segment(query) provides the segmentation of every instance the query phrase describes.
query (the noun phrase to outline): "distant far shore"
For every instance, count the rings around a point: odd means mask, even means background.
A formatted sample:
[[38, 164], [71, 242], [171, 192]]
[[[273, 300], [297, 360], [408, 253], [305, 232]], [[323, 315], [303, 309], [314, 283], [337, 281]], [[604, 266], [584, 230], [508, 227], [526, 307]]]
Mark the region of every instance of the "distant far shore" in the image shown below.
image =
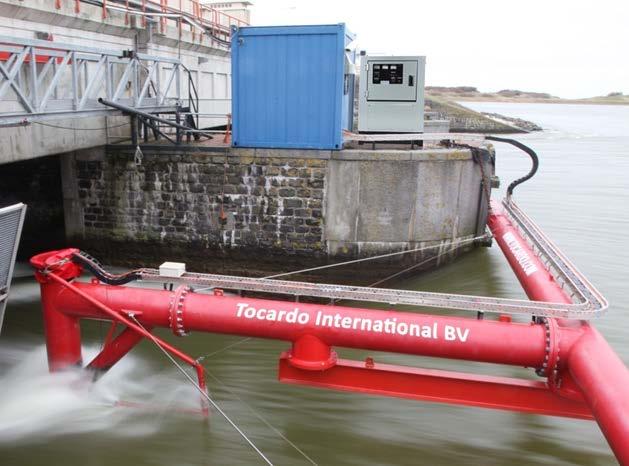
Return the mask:
[[480, 92], [477, 88], [469, 86], [450, 87], [434, 86], [426, 86], [425, 90], [427, 97], [436, 97], [451, 101], [503, 102], [510, 103], [537, 103], [560, 104], [582, 104], [629, 105], [629, 95], [623, 94], [619, 92], [613, 92], [606, 96], [601, 96], [578, 99], [564, 99], [545, 93], [521, 91], [517, 90], [504, 90], [490, 93]]

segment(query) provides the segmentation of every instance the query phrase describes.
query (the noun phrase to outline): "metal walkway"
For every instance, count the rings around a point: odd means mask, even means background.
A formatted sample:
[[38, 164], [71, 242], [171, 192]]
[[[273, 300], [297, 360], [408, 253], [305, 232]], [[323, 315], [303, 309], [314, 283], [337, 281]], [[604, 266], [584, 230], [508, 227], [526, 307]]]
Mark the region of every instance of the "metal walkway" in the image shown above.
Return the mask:
[[104, 106], [97, 101], [100, 96], [110, 101], [151, 113], [172, 112], [179, 106], [195, 107], [190, 95], [181, 96], [182, 80], [190, 80], [190, 73], [177, 58], [152, 56], [128, 50], [116, 50], [93, 48], [42, 40], [33, 40], [0, 35], [0, 126], [23, 125], [40, 120], [118, 114], [118, 111]]
[[573, 304], [539, 302], [535, 301], [416, 291], [399, 290], [311, 283], [303, 282], [251, 278], [209, 274], [187, 273], [178, 278], [160, 276], [157, 269], [141, 269], [139, 273], [142, 280], [150, 282], [181, 283], [221, 289], [322, 298], [336, 300], [346, 300], [430, 307], [434, 308], [486, 312], [516, 314], [587, 320], [601, 315], [608, 307], [607, 301], [524, 213], [510, 200], [504, 200], [504, 206], [514, 225], [518, 226], [523, 235], [534, 248], [542, 261], [561, 286], [572, 296]]

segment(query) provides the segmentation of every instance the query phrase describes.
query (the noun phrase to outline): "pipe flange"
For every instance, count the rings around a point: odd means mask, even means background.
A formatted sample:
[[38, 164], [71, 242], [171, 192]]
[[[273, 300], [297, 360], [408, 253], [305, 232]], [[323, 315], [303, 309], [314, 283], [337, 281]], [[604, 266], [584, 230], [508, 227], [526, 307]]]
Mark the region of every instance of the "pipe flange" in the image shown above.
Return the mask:
[[170, 327], [174, 334], [181, 337], [189, 335], [185, 328], [184, 322], [185, 300], [188, 294], [192, 291], [190, 287], [185, 285], [180, 285], [172, 295], [169, 308], [169, 321]]
[[553, 382], [555, 381], [550, 379], [556, 379], [558, 373], [559, 353], [559, 345], [556, 337], [558, 334], [556, 327], [557, 325], [554, 319], [542, 317], [539, 322], [544, 325], [545, 331], [544, 337], [545, 341], [545, 350], [544, 361], [541, 368], [536, 369], [536, 375], [543, 377], [548, 377], [550, 381]]

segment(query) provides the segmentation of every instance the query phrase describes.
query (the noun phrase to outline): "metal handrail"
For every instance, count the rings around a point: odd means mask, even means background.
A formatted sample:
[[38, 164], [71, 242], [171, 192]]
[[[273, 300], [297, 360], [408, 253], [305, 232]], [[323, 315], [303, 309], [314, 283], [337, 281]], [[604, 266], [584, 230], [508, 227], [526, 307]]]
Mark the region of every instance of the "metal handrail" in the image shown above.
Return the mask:
[[511, 219], [519, 228], [523, 236], [532, 244], [538, 245], [538, 252], [545, 262], [551, 265], [549, 270], [561, 284], [569, 282], [577, 301], [570, 303], [552, 303], [536, 301], [421, 291], [399, 290], [328, 284], [316, 284], [304, 282], [195, 273], [186, 273], [179, 277], [166, 277], [159, 275], [159, 270], [146, 268], [139, 270], [141, 280], [151, 282], [169, 282], [223, 289], [330, 299], [359, 301], [407, 305], [445, 309], [506, 314], [518, 314], [569, 319], [588, 320], [602, 315], [608, 309], [608, 302], [600, 293], [541, 232], [529, 218], [524, 216], [511, 199], [504, 207], [508, 208]]
[[[9, 108], [0, 110], [0, 125], [25, 124], [40, 120], [88, 115], [93, 116], [111, 114], [112, 110], [98, 104], [96, 94], [101, 87], [106, 99], [149, 112], [173, 110], [181, 99], [179, 83], [183, 66], [178, 59], [131, 52], [123, 50], [106, 49], [32, 39], [19, 38], [0, 35], [0, 102], [11, 88], [19, 101], [20, 109]], [[68, 83], [66, 95], [58, 95], [63, 83]], [[96, 70], [89, 74], [84, 71], [89, 63]], [[17, 79], [25, 74], [29, 79]], [[163, 82], [153, 76], [161, 76]]]
[[[80, 3], [99, 4], [102, 8], [102, 19], [108, 18], [108, 10], [121, 11], [125, 13], [125, 22], [128, 23], [128, 14], [153, 15], [159, 18], [162, 32], [167, 21], [175, 21], [177, 29], [182, 27], [182, 20], [188, 23], [192, 29], [197, 25], [206, 30], [210, 30], [210, 35], [217, 34], [221, 35], [225, 39], [218, 39], [219, 43], [224, 42], [224, 46], [229, 47], [228, 39], [231, 33], [231, 26], [239, 27], [248, 25], [247, 21], [240, 19], [207, 5], [203, 5], [199, 0], [178, 0], [178, 7], [170, 5], [168, 0], [162, 0], [158, 2], [151, 0], [73, 0], [75, 5], [75, 13], [81, 12]], [[55, 9], [61, 9], [63, 0], [54, 0]], [[142, 25], [146, 26], [146, 19], [142, 18]], [[197, 36], [193, 30], [193, 40]], [[204, 35], [200, 34], [199, 38], [200, 42]]]

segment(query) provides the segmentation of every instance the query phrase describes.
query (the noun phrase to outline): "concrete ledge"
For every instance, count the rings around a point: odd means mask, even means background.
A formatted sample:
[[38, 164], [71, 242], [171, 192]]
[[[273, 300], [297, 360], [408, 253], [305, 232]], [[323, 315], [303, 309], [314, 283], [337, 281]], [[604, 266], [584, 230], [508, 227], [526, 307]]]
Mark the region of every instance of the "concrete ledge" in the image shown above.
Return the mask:
[[349, 149], [333, 152], [331, 160], [354, 161], [427, 161], [450, 160], [468, 160], [472, 158], [471, 150], [459, 148], [449, 149], [442, 149], [412, 150], [371, 150]]
[[[217, 154], [224, 155], [230, 152], [230, 147], [217, 147], [197, 146], [189, 145], [175, 146], [171, 144], [141, 144], [142, 153], [157, 153], [161, 155], [184, 155], [192, 153], [205, 154]], [[135, 152], [136, 147], [130, 144], [111, 144], [106, 146], [106, 150], [108, 154], [131, 152], [131, 154]]]
[[[268, 158], [303, 159], [335, 160], [342, 161], [437, 161], [472, 160], [472, 152], [466, 148], [452, 148], [417, 150], [366, 150], [348, 149], [337, 151], [301, 149], [262, 149], [188, 145], [177, 146], [162, 144], [146, 144], [141, 146], [143, 150], [161, 154], [171, 154], [184, 155], [189, 153], [226, 154], [233, 156], [249, 158], [253, 157]], [[128, 144], [113, 144], [107, 146], [107, 152], [122, 152], [135, 151], [135, 146]]]
[[[53, 120], [45, 122], [34, 122], [30, 125], [10, 128], [3, 128], [0, 132], [0, 164], [16, 162], [34, 158], [103, 146], [108, 138], [120, 138], [129, 135], [129, 128], [126, 124], [126, 118], [119, 116], [97, 116], [78, 118]], [[108, 131], [104, 128], [109, 125]]]
[[[292, 158], [327, 159], [331, 158], [333, 151], [329, 150], [303, 149], [269, 149], [255, 148], [255, 157], [283, 158], [281, 157]], [[249, 149], [232, 148], [232, 151], [236, 154], [238, 154], [240, 150], [253, 150]], [[254, 155], [250, 153], [247, 155]]]
[[[447, 246], [456, 243], [474, 238], [474, 234], [468, 234], [451, 238], [443, 238], [423, 239], [420, 241], [392, 241], [388, 242], [368, 241], [355, 241], [350, 243], [345, 241], [332, 239], [327, 240], [329, 250], [339, 250], [344, 248], [348, 249], [352, 248], [356, 250], [358, 257], [369, 256], [376, 254], [380, 254], [410, 250], [418, 248], [434, 248], [432, 252], [428, 249], [426, 255], [430, 256], [436, 250], [440, 247], [448, 250]], [[414, 254], [418, 256], [421, 254]]]

